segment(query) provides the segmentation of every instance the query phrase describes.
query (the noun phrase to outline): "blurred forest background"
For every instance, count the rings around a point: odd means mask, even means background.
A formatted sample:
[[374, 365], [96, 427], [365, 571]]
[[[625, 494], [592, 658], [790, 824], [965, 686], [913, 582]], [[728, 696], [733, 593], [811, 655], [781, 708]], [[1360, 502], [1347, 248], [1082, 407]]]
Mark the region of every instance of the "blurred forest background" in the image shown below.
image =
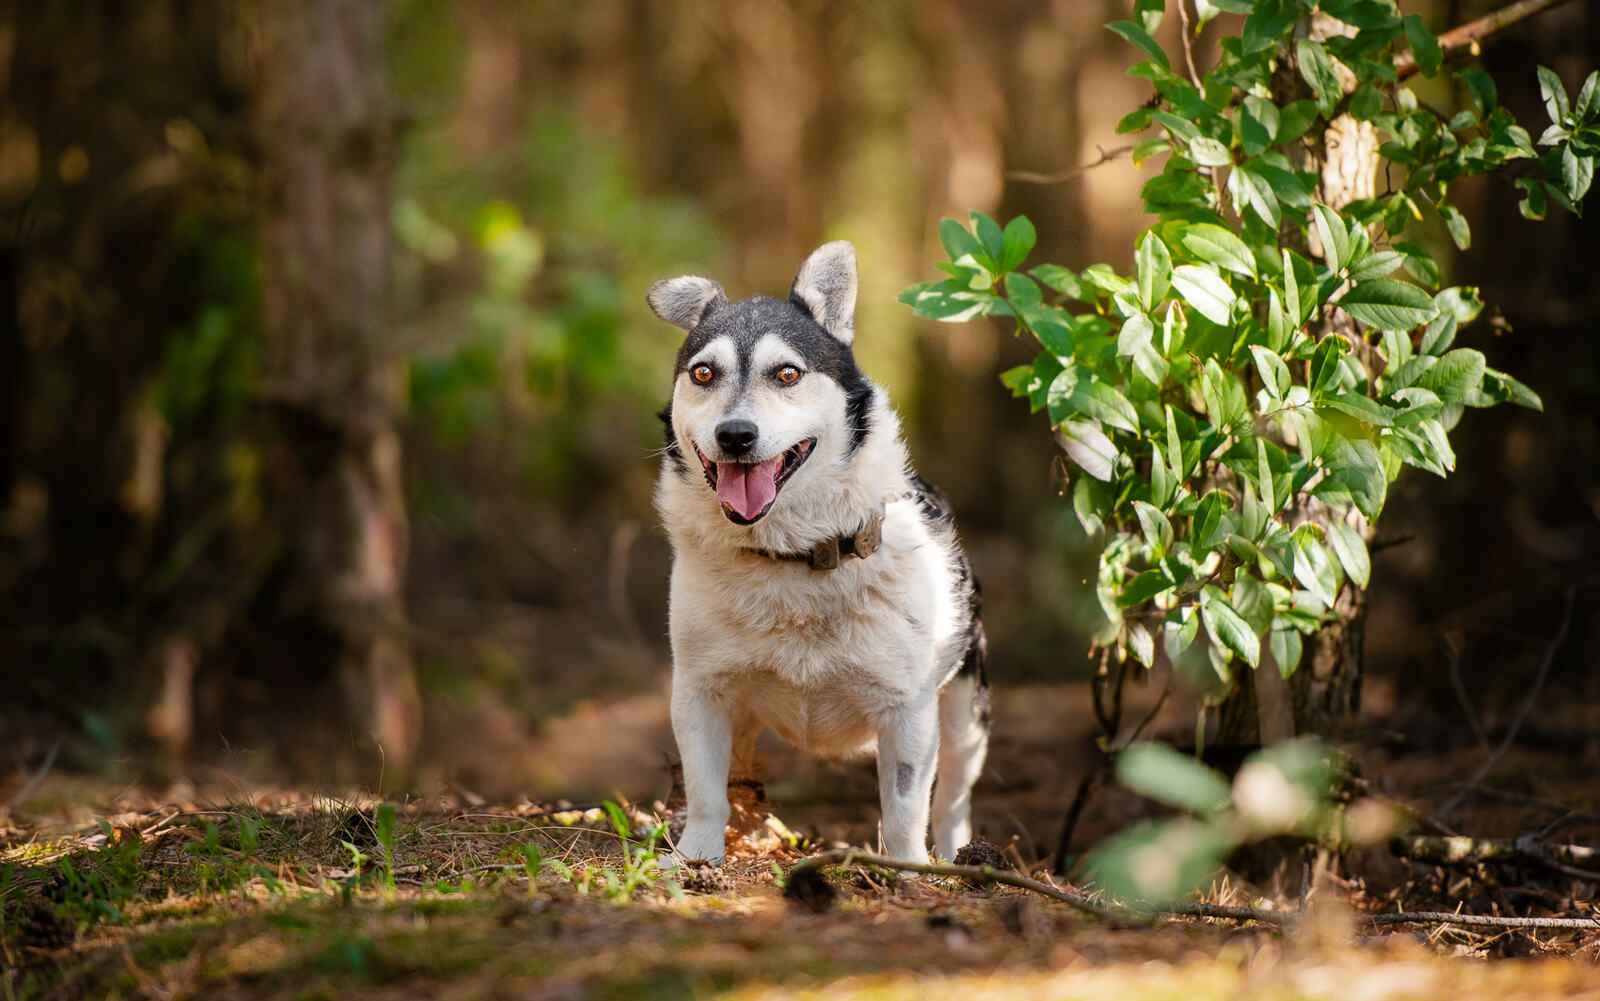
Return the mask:
[[[1117, 160], [1047, 185], [1007, 176], [1083, 164], [1123, 142], [1112, 127], [1149, 89], [1123, 73], [1131, 54], [1102, 24], [1127, 14], [1125, 2], [962, 2], [425, 0], [295, 5], [149, 0], [136, 4], [16, 0], [0, 6], [0, 749], [0, 773], [18, 779], [58, 747], [56, 767], [155, 782], [214, 770], [257, 780], [375, 783], [386, 768], [422, 789], [457, 786], [488, 795], [664, 792], [667, 549], [650, 504], [676, 332], [648, 316], [642, 290], [655, 278], [692, 271], [716, 275], [735, 295], [782, 292], [806, 251], [825, 239], [852, 239], [863, 263], [857, 353], [900, 406], [920, 470], [949, 491], [984, 587], [996, 686], [1068, 685], [1086, 677], [1093, 551], [1055, 485], [1051, 439], [995, 379], [1033, 353], [1001, 324], [935, 325], [914, 319], [895, 294], [932, 273], [938, 218], [974, 209], [1036, 221], [1042, 258], [1079, 268], [1103, 259], [1127, 271], [1143, 217], [1137, 190], [1156, 167]], [[1456, 438], [1460, 472], [1446, 482], [1407, 472], [1392, 491], [1371, 596], [1369, 709], [1413, 736], [1466, 740], [1452, 688], [1451, 662], [1490, 719], [1517, 700], [1566, 588], [1596, 581], [1600, 544], [1600, 231], [1567, 215], [1527, 224], [1510, 183], [1487, 182], [1458, 200], [1479, 239], [1445, 278], [1478, 286], [1504, 313], [1462, 338], [1542, 394], [1547, 412], [1473, 412]], [[1554, 66], [1572, 89], [1600, 60], [1600, 7], [1576, 3], [1508, 32], [1484, 52], [1503, 99], [1523, 120], [1539, 120], [1534, 64]], [[1600, 624], [1593, 586], [1580, 593], [1572, 644], [1550, 678], [1550, 711], [1526, 732], [1600, 755]], [[1403, 3], [1439, 29], [1479, 16], [1500, 0]]]

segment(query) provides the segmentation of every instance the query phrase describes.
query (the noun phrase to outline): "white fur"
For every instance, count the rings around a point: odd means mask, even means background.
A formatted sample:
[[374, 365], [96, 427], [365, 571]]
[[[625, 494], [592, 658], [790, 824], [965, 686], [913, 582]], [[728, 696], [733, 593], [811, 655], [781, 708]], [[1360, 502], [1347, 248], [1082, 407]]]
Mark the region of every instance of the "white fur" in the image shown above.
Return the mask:
[[843, 343], [850, 344], [854, 335], [853, 320], [858, 288], [857, 269], [853, 245], [846, 241], [833, 241], [816, 249], [800, 267], [792, 292], [804, 302], [817, 323]]
[[[962, 659], [968, 612], [953, 566], [953, 537], [926, 524], [914, 499], [897, 418], [878, 388], [869, 409], [871, 432], [852, 456], [842, 388], [815, 372], [788, 389], [757, 387], [767, 367], [785, 361], [786, 344], [770, 336], [753, 351], [751, 387], [741, 398], [732, 386], [732, 344], [712, 340], [700, 354], [725, 367], [724, 386], [700, 387], [681, 374], [673, 394], [673, 429], [689, 473], [666, 461], [655, 497], [674, 549], [670, 602], [670, 632], [673, 655], [672, 720], [684, 770], [689, 820], [675, 847], [679, 858], [722, 861], [730, 758], [748, 758], [758, 730], [769, 727], [800, 748], [827, 756], [877, 752], [884, 849], [896, 858], [924, 862], [936, 762], [941, 781], [935, 821], [937, 852], [948, 858], [970, 838], [970, 787], [981, 769], [985, 739], [974, 717], [973, 686], [966, 677], [944, 689]], [[767, 516], [748, 528], [728, 522], [701, 474], [691, 444], [715, 460], [714, 427], [731, 405], [750, 411], [762, 430], [755, 457], [777, 454], [805, 436], [818, 439], [812, 454], [783, 487]], [[821, 539], [855, 533], [880, 504], [886, 505], [881, 550], [866, 560], [847, 558], [836, 571], [814, 571], [805, 563], [777, 561], [749, 551], [805, 552]]]

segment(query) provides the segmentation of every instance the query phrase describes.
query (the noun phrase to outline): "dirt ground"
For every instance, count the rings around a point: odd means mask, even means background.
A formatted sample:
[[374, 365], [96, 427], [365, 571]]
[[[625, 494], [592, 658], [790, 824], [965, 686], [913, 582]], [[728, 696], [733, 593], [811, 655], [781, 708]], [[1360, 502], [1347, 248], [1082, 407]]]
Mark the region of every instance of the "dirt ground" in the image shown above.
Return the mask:
[[[1121, 928], [1024, 891], [856, 868], [830, 870], [831, 899], [784, 897], [783, 871], [813, 850], [841, 843], [872, 846], [876, 811], [870, 764], [810, 763], [774, 747], [763, 801], [741, 801], [745, 829], [724, 869], [666, 879], [638, 863], [645, 833], [660, 817], [669, 779], [661, 757], [665, 707], [641, 696], [617, 712], [586, 708], [546, 728], [541, 753], [563, 786], [625, 792], [625, 842], [598, 801], [486, 801], [464, 788], [385, 803], [365, 792], [332, 797], [244, 783], [220, 773], [159, 791], [63, 773], [50, 773], [17, 802], [21, 775], [1, 786], [0, 893], [0, 998], [651, 998], [664, 997], [1279, 998], [1378, 999], [1600, 997], [1600, 931], [1496, 930], [1437, 924], [1378, 928], [1364, 914], [1402, 909], [1521, 915], [1599, 914], [1600, 879], [1581, 867], [1560, 871], [1523, 863], [1442, 865], [1400, 859], [1380, 848], [1339, 859], [1291, 929], [1184, 918]], [[1368, 791], [1410, 810], [1420, 832], [1436, 827], [1487, 837], [1538, 831], [1571, 843], [1600, 844], [1593, 762], [1568, 748], [1516, 746], [1477, 787], [1462, 787], [1485, 754], [1476, 743], [1413, 753], [1403, 734], [1427, 723], [1395, 712], [1382, 689], [1369, 694], [1373, 734], [1360, 762]], [[1090, 718], [1072, 686], [999, 691], [994, 757], [979, 791], [980, 831], [1017, 865], [1043, 877], [1067, 799], [1096, 759], [1088, 732], [1063, 731], [1060, 721]], [[1109, 788], [1093, 797], [1074, 838], [1074, 850], [1153, 811], [1131, 794]], [[1302, 902], [1243, 879], [1244, 866], [1219, 878], [1204, 897], [1217, 902], [1296, 909]], [[1180, 733], [1188, 708], [1173, 703], [1152, 725], [1152, 733]], [[1142, 715], [1155, 693], [1139, 690], [1128, 711]], [[1431, 814], [1458, 797], [1462, 801], [1444, 821]]]

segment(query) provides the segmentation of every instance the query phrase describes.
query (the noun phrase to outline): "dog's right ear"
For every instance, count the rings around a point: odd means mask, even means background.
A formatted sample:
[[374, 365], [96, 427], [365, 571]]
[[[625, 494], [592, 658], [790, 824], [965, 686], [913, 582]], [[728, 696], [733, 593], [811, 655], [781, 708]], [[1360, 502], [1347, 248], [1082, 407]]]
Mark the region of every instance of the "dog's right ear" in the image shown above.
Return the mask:
[[683, 276], [657, 282], [648, 289], [646, 298], [653, 312], [665, 321], [692, 333], [713, 307], [728, 302], [723, 288], [716, 282], [708, 278], [697, 276]]

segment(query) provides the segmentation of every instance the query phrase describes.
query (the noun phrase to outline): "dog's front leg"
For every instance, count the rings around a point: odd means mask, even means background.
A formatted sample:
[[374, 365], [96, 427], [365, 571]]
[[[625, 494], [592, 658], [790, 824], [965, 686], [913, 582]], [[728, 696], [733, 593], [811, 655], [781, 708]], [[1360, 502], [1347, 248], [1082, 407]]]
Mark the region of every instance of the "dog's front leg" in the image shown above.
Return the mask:
[[685, 828], [675, 847], [677, 858], [684, 860], [703, 860], [720, 864], [725, 852], [724, 831], [730, 812], [727, 790], [732, 739], [731, 719], [727, 710], [700, 685], [674, 676], [671, 715], [674, 734], [682, 762], [688, 814]]
[[934, 780], [939, 738], [937, 694], [930, 694], [885, 713], [879, 727], [877, 759], [884, 847], [888, 855], [896, 859], [921, 863], [928, 862], [927, 841], [931, 790]]

